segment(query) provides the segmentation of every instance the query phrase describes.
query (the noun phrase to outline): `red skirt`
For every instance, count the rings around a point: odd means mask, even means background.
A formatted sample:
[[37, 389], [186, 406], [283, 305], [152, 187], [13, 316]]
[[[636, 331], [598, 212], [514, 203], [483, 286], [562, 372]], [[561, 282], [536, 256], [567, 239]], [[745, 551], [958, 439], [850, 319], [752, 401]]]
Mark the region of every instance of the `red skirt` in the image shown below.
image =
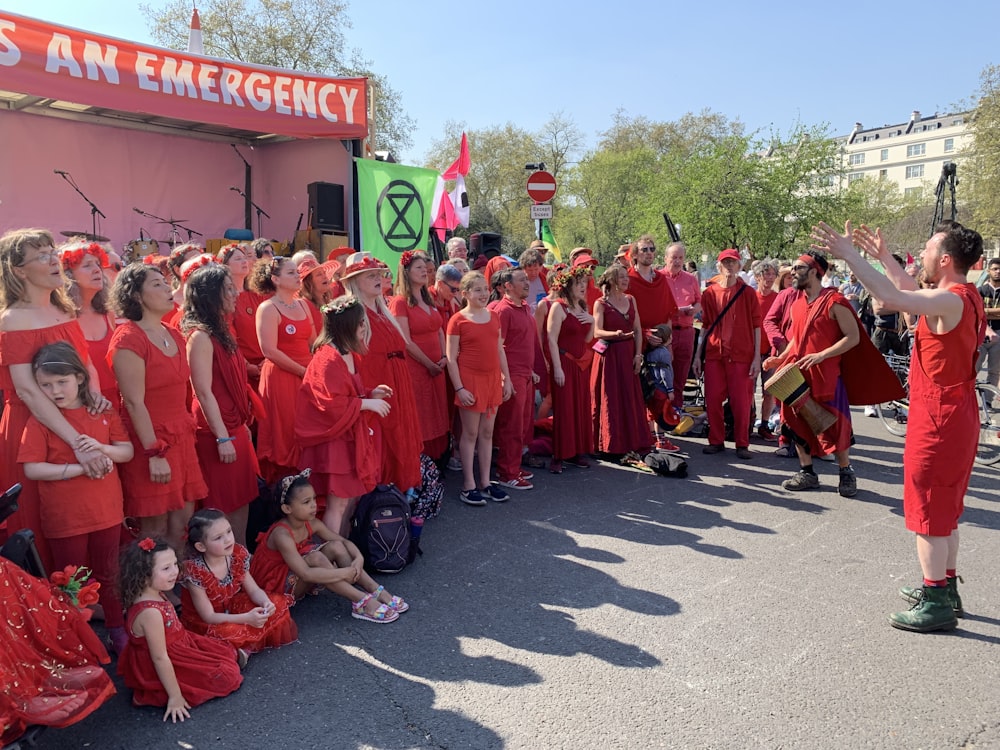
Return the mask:
[[[296, 375], [279, 367], [269, 360], [265, 360], [262, 366], [260, 384], [260, 395], [268, 418], [259, 424], [257, 454], [261, 462], [269, 467], [269, 473], [283, 474], [285, 469], [294, 470], [298, 464], [299, 448], [295, 440], [294, 430], [296, 398], [302, 379]], [[270, 481], [279, 477], [264, 477]]]
[[198, 457], [206, 482], [208, 491], [202, 506], [216, 508], [228, 514], [247, 505], [255, 499], [259, 493], [257, 478], [259, 471], [258, 461], [247, 428], [241, 425], [230, 431], [238, 458], [232, 463], [224, 463], [219, 460], [218, 445], [214, 433], [199, 431], [196, 437], [196, 446]]
[[200, 467], [195, 444], [195, 422], [189, 413], [183, 411], [183, 418], [165, 425], [153, 425], [157, 438], [163, 440], [170, 446], [165, 456], [171, 471], [170, 483], [164, 484], [151, 482], [149, 471], [149, 459], [144, 456], [144, 448], [130, 429], [135, 454], [132, 460], [120, 466], [121, 477], [125, 503], [124, 508], [126, 516], [137, 518], [155, 517], [184, 507], [185, 503], [198, 501], [206, 498], [208, 491]]
[[553, 457], [560, 460], [591, 453], [594, 449], [593, 430], [593, 418], [591, 404], [589, 370], [582, 369], [575, 360], [569, 359], [565, 354], [560, 356], [562, 368], [565, 378], [564, 386], [559, 386], [552, 382], [551, 389], [553, 404]]

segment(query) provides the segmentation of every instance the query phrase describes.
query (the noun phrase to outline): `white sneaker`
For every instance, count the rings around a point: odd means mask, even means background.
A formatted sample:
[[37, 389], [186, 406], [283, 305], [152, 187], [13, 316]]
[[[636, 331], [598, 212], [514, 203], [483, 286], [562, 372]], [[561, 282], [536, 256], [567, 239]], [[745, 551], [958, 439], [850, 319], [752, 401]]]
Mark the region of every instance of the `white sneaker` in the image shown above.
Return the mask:
[[878, 417], [877, 412], [874, 406], [870, 405], [866, 405], [864, 408], [864, 416], [869, 417]]
[[447, 470], [451, 471], [458, 472], [462, 471], [463, 467], [461, 459], [454, 455], [449, 458], [447, 465]]

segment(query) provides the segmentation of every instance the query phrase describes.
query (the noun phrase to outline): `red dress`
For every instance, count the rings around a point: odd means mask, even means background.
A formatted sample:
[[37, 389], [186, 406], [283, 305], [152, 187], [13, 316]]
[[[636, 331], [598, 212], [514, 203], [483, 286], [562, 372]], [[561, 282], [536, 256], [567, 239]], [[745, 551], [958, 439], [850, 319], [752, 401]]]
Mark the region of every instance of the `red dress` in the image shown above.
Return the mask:
[[[422, 437], [428, 455], [439, 456], [446, 450], [449, 427], [446, 381], [447, 377], [445, 371], [432, 377], [424, 366], [408, 355], [406, 359], [415, 393], [420, 395], [416, 402]], [[433, 362], [438, 363], [443, 355], [441, 348], [442, 315], [434, 305], [427, 312], [419, 306], [410, 306], [404, 297], [398, 296], [390, 299], [390, 309], [397, 319], [408, 319], [411, 341]]]
[[[243, 290], [238, 294], [234, 313], [231, 320], [232, 327], [237, 343], [239, 351], [248, 364], [260, 366], [264, 359], [257, 336], [256, 327], [256, 312], [261, 303], [266, 300], [268, 296], [249, 290]], [[250, 379], [255, 391], [259, 383], [259, 375]]]
[[[299, 469], [312, 468], [310, 481], [318, 496], [317, 500], [324, 504], [328, 493], [343, 498], [354, 498], [371, 491], [379, 480], [381, 429], [377, 415], [361, 411], [361, 401], [366, 395], [360, 376], [349, 371], [343, 356], [334, 346], [327, 344], [317, 350], [309, 365], [297, 396], [295, 433], [296, 441], [301, 447]], [[359, 370], [361, 357], [354, 353], [355, 368]]]
[[157, 439], [166, 442], [169, 448], [164, 456], [170, 467], [170, 482], [165, 484], [151, 482], [149, 470], [149, 460], [144, 454], [145, 450], [132, 426], [127, 410], [123, 406], [121, 416], [128, 429], [135, 450], [133, 460], [120, 466], [126, 515], [138, 518], [154, 517], [183, 508], [184, 504], [206, 498], [208, 491], [199, 465], [195, 444], [195, 420], [184, 406], [187, 398], [190, 371], [186, 356], [184, 339], [175, 328], [166, 329], [174, 341], [178, 353], [169, 357], [152, 343], [145, 332], [134, 321], [128, 321], [114, 330], [107, 359], [111, 362], [119, 350], [132, 351], [145, 362], [145, 404]]
[[212, 392], [229, 436], [234, 438], [233, 444], [237, 458], [233, 463], [224, 463], [220, 460], [216, 436], [210, 428], [196, 395], [192, 406], [197, 426], [196, 447], [198, 457], [208, 489], [204, 505], [229, 513], [249, 504], [258, 496], [257, 476], [259, 471], [258, 463], [247, 426], [251, 417], [251, 413], [245, 360], [240, 352], [228, 352], [217, 338], [211, 337], [213, 349], [212, 372]]
[[368, 353], [359, 363], [358, 370], [366, 391], [384, 383], [393, 389], [393, 395], [389, 400], [392, 408], [389, 414], [382, 422], [383, 439], [382, 448], [381, 482], [395, 484], [402, 492], [421, 485], [420, 458], [422, 443], [420, 425], [409, 371], [405, 359], [405, 342], [395, 323], [383, 315], [365, 307], [372, 333]]
[[[594, 449], [593, 429], [594, 423], [591, 405], [590, 384], [590, 368], [593, 352], [587, 342], [591, 326], [583, 323], [574, 315], [567, 310], [560, 329], [558, 344], [561, 366], [566, 380], [561, 388], [552, 381], [554, 459], [560, 460], [591, 453]], [[567, 307], [565, 301], [560, 300], [556, 303]]]
[[448, 323], [447, 336], [458, 336], [460, 340], [458, 363], [462, 386], [475, 396], [475, 402], [469, 407], [461, 405], [456, 394], [456, 403], [461, 408], [480, 413], [495, 414], [503, 399], [498, 344], [500, 336], [500, 321], [496, 313], [490, 310], [490, 320], [485, 323], [478, 323], [469, 319], [464, 314], [456, 314]]
[[[298, 576], [290, 571], [289, 567], [279, 550], [271, 548], [268, 544], [271, 534], [279, 527], [285, 528], [294, 540], [294, 531], [286, 521], [278, 521], [269, 528], [267, 532], [261, 532], [258, 536], [256, 549], [251, 561], [250, 572], [259, 587], [267, 593], [290, 594], [298, 580]], [[306, 523], [306, 536], [296, 544], [297, 553], [302, 557], [323, 546], [324, 542], [315, 542], [311, 525]]]
[[109, 316], [104, 316], [108, 320], [105, 335], [99, 340], [86, 340], [91, 361], [97, 373], [100, 383], [100, 391], [113, 405], [116, 410], [120, 406], [120, 395], [116, 378], [108, 362], [107, 355], [114, 328]]
[[[640, 382], [634, 371], [634, 359], [636, 344], [632, 337], [620, 339], [605, 339], [608, 348], [602, 354], [595, 356], [591, 371], [590, 384], [592, 401], [593, 427], [597, 450], [607, 453], [616, 454], [647, 450], [652, 447]], [[633, 331], [636, 312], [633, 298], [628, 297], [628, 312], [624, 315], [608, 301], [604, 303], [604, 330]]]
[[[295, 409], [296, 395], [302, 381], [299, 376], [280, 367], [267, 358], [262, 367], [260, 383], [260, 394], [268, 418], [259, 424], [257, 453], [267, 480], [272, 482], [287, 474], [294, 473], [297, 465], [299, 448], [294, 439]], [[307, 313], [304, 319], [294, 320], [282, 314], [276, 303], [274, 307], [280, 317], [277, 334], [277, 348], [296, 363], [304, 367], [308, 365], [312, 355], [310, 349], [314, 336], [311, 316]], [[305, 311], [304, 307], [299, 304], [298, 309]]]
[[190, 706], [195, 707], [213, 698], [225, 696], [237, 690], [243, 681], [234, 647], [227, 642], [192, 633], [180, 621], [173, 606], [165, 600], [141, 600], [129, 607], [126, 620], [129, 642], [119, 659], [118, 672], [123, 678], [125, 685], [133, 691], [133, 705], [167, 706], [168, 696], [157, 674], [145, 638], [134, 634], [133, 625], [138, 614], [145, 609], [156, 609], [163, 618], [167, 653], [183, 696]]
[[65, 595], [41, 579], [33, 577], [6, 559], [0, 558], [0, 669], [3, 688], [0, 692], [0, 743], [5, 747], [23, 733], [29, 725], [64, 727], [76, 723], [92, 713], [116, 692], [110, 678], [101, 665], [111, 661], [97, 635]]
[[183, 624], [192, 632], [227, 642], [250, 653], [291, 643], [297, 638], [297, 628], [290, 615], [289, 606], [295, 602], [290, 595], [267, 592], [276, 610], [260, 628], [245, 624], [233, 623], [207, 624], [197, 614], [188, 586], [197, 586], [205, 592], [216, 613], [242, 614], [258, 607], [243, 590], [243, 582], [250, 567], [250, 554], [244, 546], [237, 544], [227, 561], [229, 569], [227, 575], [222, 581], [210, 570], [201, 556], [186, 559], [183, 564], [184, 585], [181, 592]]
[[18, 510], [6, 520], [7, 528], [15, 531], [22, 528], [30, 528], [35, 532], [37, 545], [44, 561], [48, 567], [52, 562], [40, 522], [37, 482], [25, 479], [22, 465], [16, 463], [23, 429], [32, 413], [18, 397], [8, 369], [13, 365], [30, 364], [35, 354], [45, 345], [58, 342], [70, 342], [85, 365], [89, 362], [88, 348], [84, 333], [76, 319], [41, 329], [0, 332], [0, 389], [4, 393], [5, 405], [0, 421], [0, 484], [4, 490], [16, 483], [22, 484]]

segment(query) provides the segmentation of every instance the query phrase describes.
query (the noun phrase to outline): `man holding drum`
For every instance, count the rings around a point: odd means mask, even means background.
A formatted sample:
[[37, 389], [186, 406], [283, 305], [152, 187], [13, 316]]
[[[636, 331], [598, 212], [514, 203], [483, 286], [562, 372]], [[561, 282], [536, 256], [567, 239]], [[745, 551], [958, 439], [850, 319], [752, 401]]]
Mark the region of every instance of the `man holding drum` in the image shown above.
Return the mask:
[[797, 365], [810, 389], [812, 398], [835, 416], [837, 420], [817, 435], [799, 413], [783, 403], [782, 421], [799, 457], [800, 471], [781, 484], [783, 488], [793, 491], [816, 489], [820, 483], [813, 466], [813, 456], [822, 456], [833, 453], [839, 466], [839, 495], [850, 498], [857, 494], [856, 476], [850, 462], [849, 452], [852, 436], [852, 426], [847, 391], [841, 375], [841, 358], [844, 353], [857, 346], [860, 340], [859, 326], [851, 305], [835, 287], [824, 287], [822, 281], [828, 269], [828, 262], [821, 254], [809, 250], [794, 261], [791, 269], [795, 287], [804, 292], [792, 305], [790, 316], [789, 343], [782, 356], [769, 358], [764, 364], [764, 369], [775, 369], [790, 362]]
[[[979, 422], [975, 391], [977, 349], [985, 330], [985, 313], [980, 295], [966, 279], [967, 270], [982, 256], [982, 236], [956, 222], [943, 222], [926, 244], [920, 257], [927, 279], [935, 288], [917, 289], [916, 281], [894, 262], [880, 231], [872, 232], [863, 226], [855, 233], [848, 221], [843, 236], [824, 223], [813, 228], [814, 247], [846, 261], [864, 286], [893, 309], [921, 316], [915, 335], [910, 368], [910, 407], [905, 451], [903, 504], [906, 528], [916, 534], [918, 556], [923, 575], [923, 586], [901, 588], [901, 597], [915, 605], [910, 610], [889, 615], [892, 627], [918, 632], [954, 629], [964, 612], [957, 587], [958, 524], [976, 452]], [[887, 276], [883, 276], [857, 252], [855, 244], [884, 265]]]

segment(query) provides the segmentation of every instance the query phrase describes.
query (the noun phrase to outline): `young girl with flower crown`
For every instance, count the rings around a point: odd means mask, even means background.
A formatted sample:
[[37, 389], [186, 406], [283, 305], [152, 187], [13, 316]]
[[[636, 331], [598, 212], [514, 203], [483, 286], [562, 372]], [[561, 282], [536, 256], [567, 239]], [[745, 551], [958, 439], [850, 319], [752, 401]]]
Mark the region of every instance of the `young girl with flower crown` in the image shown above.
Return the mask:
[[146, 537], [134, 541], [123, 551], [120, 564], [119, 587], [123, 602], [127, 609], [126, 624], [129, 642], [119, 659], [118, 671], [133, 694], [133, 704], [166, 707], [162, 720], [182, 721], [190, 716], [189, 710], [213, 698], [227, 695], [239, 688], [243, 679], [240, 670], [247, 656], [225, 641], [196, 634], [185, 628], [164, 593], [173, 589], [179, 575], [177, 556], [172, 548], [163, 540]]
[[[486, 505], [487, 498], [500, 503], [510, 498], [504, 490], [490, 482], [493, 428], [499, 404], [511, 397], [512, 388], [497, 315], [486, 307], [489, 297], [489, 287], [482, 273], [471, 271], [462, 278], [460, 290], [466, 306], [450, 319], [447, 329], [448, 371], [455, 389], [455, 397], [461, 419], [460, 455], [462, 460], [463, 486], [460, 496], [462, 503], [479, 506]], [[479, 457], [478, 484], [474, 472], [474, 462], [477, 452]]]
[[321, 585], [352, 602], [352, 617], [375, 623], [388, 623], [394, 621], [410, 607], [402, 598], [392, 595], [370, 577], [363, 569], [364, 560], [359, 550], [353, 543], [337, 534], [316, 518], [316, 493], [310, 483], [310, 470], [306, 469], [301, 473], [283, 478], [276, 487], [276, 499], [282, 518], [258, 537], [258, 545], [252, 559], [250, 572], [264, 591], [290, 594], [297, 600]]
[[89, 411], [94, 405], [94, 396], [91, 392], [89, 371], [69, 342], [45, 345], [36, 354], [31, 365], [38, 388], [50, 399], [80, 436], [72, 447], [34, 417], [29, 418], [22, 435], [17, 461], [23, 464], [26, 478], [39, 481], [41, 531], [47, 539], [58, 540], [52, 546], [53, 561], [57, 570], [73, 564], [89, 566], [100, 584], [99, 599], [113, 650], [120, 654], [126, 642], [122, 609], [114, 594], [120, 528], [123, 518], [123, 498], [120, 480], [115, 469], [97, 479], [88, 478], [83, 467], [74, 456], [74, 450], [97, 450], [115, 463], [124, 463], [132, 459], [133, 447], [119, 417], [111, 410], [93, 414]]
[[214, 508], [203, 508], [193, 514], [188, 523], [186, 550], [182, 578], [182, 622], [193, 632], [226, 641], [235, 647], [250, 653], [287, 644], [297, 639], [297, 629], [290, 616], [289, 607], [295, 600], [289, 595], [263, 592], [249, 572], [250, 554], [246, 547], [236, 542], [234, 532], [226, 514]]

